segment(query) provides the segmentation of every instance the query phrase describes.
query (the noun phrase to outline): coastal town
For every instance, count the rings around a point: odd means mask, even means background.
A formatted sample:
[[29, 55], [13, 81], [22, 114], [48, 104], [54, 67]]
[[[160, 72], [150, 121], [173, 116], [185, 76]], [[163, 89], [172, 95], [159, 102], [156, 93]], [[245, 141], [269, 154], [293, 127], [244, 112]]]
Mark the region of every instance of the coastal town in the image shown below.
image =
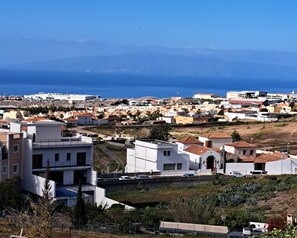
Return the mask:
[[[268, 178], [268, 181], [277, 181], [281, 184], [284, 175], [294, 180], [297, 172], [296, 116], [297, 112], [296, 93], [281, 94], [262, 91], [229, 91], [225, 97], [207, 93], [196, 93], [190, 98], [175, 97], [167, 98], [144, 97], [140, 98], [122, 98], [106, 99], [94, 95], [47, 93], [42, 93], [20, 96], [2, 96], [0, 103], [1, 130], [0, 135], [0, 183], [16, 179], [20, 191], [35, 198], [44, 197], [44, 185], [48, 183], [49, 191], [54, 201], [66, 207], [77, 207], [78, 194], [82, 193], [85, 203], [94, 204], [108, 210], [115, 206], [122, 206], [125, 211], [137, 210], [137, 203], [129, 202], [129, 193], [123, 198], [118, 198], [119, 194], [141, 190], [147, 193], [157, 193], [157, 189], [198, 186], [208, 184], [222, 185], [221, 189], [230, 181], [240, 181], [236, 186], [258, 186], [255, 181]], [[184, 233], [201, 234], [217, 237], [238, 237], [264, 234], [276, 227], [266, 219], [255, 220], [243, 221], [231, 226], [226, 225], [223, 218], [218, 222], [213, 220], [216, 215], [212, 214], [206, 219], [197, 219], [193, 217], [185, 220], [179, 216], [172, 220], [154, 219], [154, 229], [140, 225], [138, 232], [155, 234], [159, 233]], [[294, 209], [283, 207], [281, 211], [286, 217], [287, 224], [295, 224]], [[263, 200], [254, 198], [253, 202], [246, 198], [233, 206], [250, 203], [254, 205]], [[1, 208], [5, 220], [7, 207], [3, 204]], [[75, 222], [72, 218], [65, 226], [72, 227]], [[257, 188], [247, 196], [258, 192]], [[272, 198], [278, 190], [268, 191], [273, 193]], [[90, 224], [81, 222], [78, 226]], [[129, 234], [132, 228], [130, 224]]]

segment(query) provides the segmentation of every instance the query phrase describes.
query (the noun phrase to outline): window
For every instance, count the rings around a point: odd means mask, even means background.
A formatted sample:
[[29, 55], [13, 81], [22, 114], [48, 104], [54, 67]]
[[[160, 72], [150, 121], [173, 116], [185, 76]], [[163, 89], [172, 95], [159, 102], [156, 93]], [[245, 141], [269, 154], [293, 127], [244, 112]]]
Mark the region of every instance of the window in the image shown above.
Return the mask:
[[246, 155], [246, 150], [243, 150], [243, 155]]
[[77, 165], [80, 166], [86, 165], [86, 152], [78, 152], [77, 155]]
[[170, 156], [170, 151], [163, 151], [163, 155], [166, 156]]
[[174, 163], [172, 164], [164, 164], [163, 166], [163, 170], [175, 170], [175, 165], [177, 164]]
[[254, 154], [254, 150], [250, 150], [250, 155], [253, 155]]
[[15, 153], [19, 152], [19, 145], [17, 144], [15, 145], [13, 145], [13, 152]]
[[182, 163], [177, 163], [177, 170], [182, 170]]
[[170, 156], [170, 151], [167, 151], [167, 156]]
[[31, 157], [33, 157], [32, 160], [32, 169], [35, 169], [42, 168], [43, 160], [43, 155], [41, 154], [35, 154]]
[[21, 139], [20, 134], [14, 134], [13, 137], [13, 139], [20, 139], [20, 137]]
[[59, 153], [55, 153], [55, 161], [58, 162], [59, 160]]
[[3, 166], [2, 169], [2, 174], [7, 174], [7, 166]]
[[165, 150], [163, 153], [163, 154], [165, 157], [167, 153], [166, 152]]
[[12, 168], [12, 170], [13, 174], [14, 174], [18, 173], [19, 169], [19, 165], [18, 164], [14, 164]]
[[70, 161], [71, 159], [71, 153], [67, 153], [67, 161]]

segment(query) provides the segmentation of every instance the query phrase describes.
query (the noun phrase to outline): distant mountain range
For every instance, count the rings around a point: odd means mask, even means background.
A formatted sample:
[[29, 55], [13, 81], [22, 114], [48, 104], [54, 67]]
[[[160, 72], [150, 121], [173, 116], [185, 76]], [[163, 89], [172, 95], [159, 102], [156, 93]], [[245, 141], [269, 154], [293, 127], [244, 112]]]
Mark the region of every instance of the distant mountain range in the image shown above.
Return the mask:
[[[49, 41], [35, 41], [5, 42], [11, 47], [15, 47], [14, 54], [9, 53], [2, 38], [2, 44], [0, 38], [0, 48], [1, 52], [0, 59], [0, 67], [8, 69], [40, 70], [81, 72], [115, 73], [175, 76], [238, 78], [273, 78], [277, 79], [288, 78], [297, 78], [297, 52], [259, 51], [255, 50], [209, 49], [183, 48], [141, 47], [127, 46], [123, 47], [115, 46], [94, 42], [81, 42], [77, 41], [73, 42]], [[23, 56], [14, 61], [14, 57], [19, 55]]]

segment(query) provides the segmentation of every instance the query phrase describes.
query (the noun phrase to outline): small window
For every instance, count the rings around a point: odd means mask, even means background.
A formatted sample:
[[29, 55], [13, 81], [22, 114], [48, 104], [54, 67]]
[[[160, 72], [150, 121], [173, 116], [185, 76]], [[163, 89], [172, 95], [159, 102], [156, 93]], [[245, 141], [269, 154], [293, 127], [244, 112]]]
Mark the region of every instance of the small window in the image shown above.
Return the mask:
[[250, 155], [253, 155], [254, 154], [254, 150], [250, 150]]
[[170, 151], [167, 151], [167, 156], [170, 156]]
[[173, 163], [171, 164], [163, 164], [163, 170], [175, 170], [175, 165], [177, 165]]
[[12, 170], [13, 174], [14, 174], [18, 173], [19, 169], [19, 165], [18, 164], [14, 164], [12, 168]]
[[2, 174], [7, 174], [7, 166], [3, 166], [2, 169]]
[[19, 152], [19, 145], [13, 145], [13, 152], [15, 153]]
[[13, 139], [20, 139], [20, 134], [14, 134], [13, 137]]
[[165, 150], [163, 153], [163, 154], [165, 157], [167, 153], [166, 152]]
[[182, 170], [182, 163], [177, 163], [177, 170]]
[[246, 155], [246, 150], [243, 150], [243, 155]]
[[70, 161], [71, 159], [71, 153], [67, 153], [67, 161]]
[[58, 162], [59, 160], [59, 153], [56, 153], [55, 156], [55, 161]]

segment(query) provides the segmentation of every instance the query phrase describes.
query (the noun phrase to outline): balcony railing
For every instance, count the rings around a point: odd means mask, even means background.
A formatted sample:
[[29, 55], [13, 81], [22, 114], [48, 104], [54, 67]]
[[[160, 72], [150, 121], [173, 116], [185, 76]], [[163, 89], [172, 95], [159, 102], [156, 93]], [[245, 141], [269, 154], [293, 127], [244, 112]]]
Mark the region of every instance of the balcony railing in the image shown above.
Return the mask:
[[[83, 167], [84, 168], [90, 168], [92, 167], [91, 164], [72, 164], [68, 163], [64, 162], [66, 163], [61, 163], [54, 165], [50, 164], [49, 166], [49, 170], [54, 169], [54, 170], [59, 169], [64, 169], [79, 168]], [[42, 166], [44, 165], [40, 166], [36, 165], [34, 166], [33, 164], [32, 168], [34, 172], [35, 171], [46, 170], [47, 166]]]
[[55, 141], [47, 140], [35, 142], [33, 142], [33, 148], [56, 148], [63, 147], [61, 148], [68, 147], [85, 147], [92, 146], [92, 143], [85, 142], [80, 140], [72, 140], [71, 139], [67, 140]]

